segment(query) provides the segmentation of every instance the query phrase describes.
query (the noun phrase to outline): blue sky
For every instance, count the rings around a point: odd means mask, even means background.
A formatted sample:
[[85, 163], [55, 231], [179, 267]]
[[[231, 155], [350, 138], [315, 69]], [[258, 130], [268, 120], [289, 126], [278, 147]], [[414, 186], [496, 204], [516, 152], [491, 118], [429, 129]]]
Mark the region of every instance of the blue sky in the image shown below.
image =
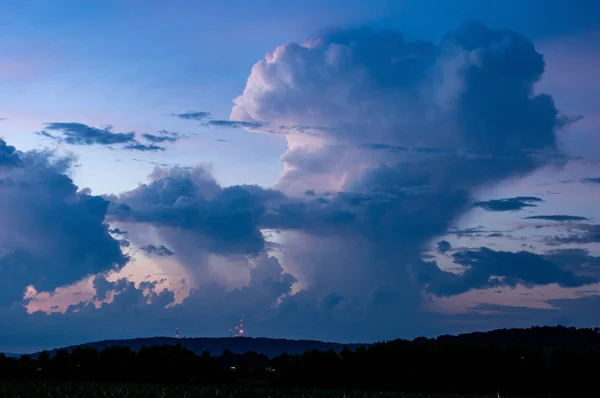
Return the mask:
[[[23, 336], [0, 332], [0, 350], [23, 351], [95, 339], [171, 333], [177, 327], [191, 335], [218, 335], [241, 315], [255, 334], [359, 341], [557, 322], [589, 326], [597, 314], [595, 310], [570, 312], [577, 299], [596, 300], [600, 277], [599, 134], [600, 110], [600, 5], [592, 1], [486, 1], [230, 1], [199, 1], [5, 2], [0, 20], [0, 137], [9, 145], [0, 147], [0, 178], [23, 184], [1, 186], [0, 199], [3, 242], [0, 273], [12, 270], [14, 296], [0, 297], [0, 310], [30, 331]], [[512, 321], [506, 314], [516, 306], [539, 308], [537, 319]], [[138, 326], [119, 327], [133, 312], [139, 315]], [[40, 341], [42, 331], [57, 330], [71, 324], [70, 334], [51, 333]], [[211, 327], [190, 318], [193, 313], [207, 314]], [[495, 306], [496, 317], [477, 308]], [[388, 320], [403, 313], [404, 325]], [[449, 248], [437, 250], [439, 241], [449, 242]], [[339, 332], [342, 324], [354, 332]]]

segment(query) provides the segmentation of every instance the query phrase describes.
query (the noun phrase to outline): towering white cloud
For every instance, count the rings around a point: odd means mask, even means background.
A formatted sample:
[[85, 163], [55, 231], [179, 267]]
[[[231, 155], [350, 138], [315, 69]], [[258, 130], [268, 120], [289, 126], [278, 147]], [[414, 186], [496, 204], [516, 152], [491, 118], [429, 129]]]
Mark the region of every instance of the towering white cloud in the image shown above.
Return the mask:
[[[337, 174], [338, 188], [346, 188], [349, 181], [357, 180], [364, 169], [397, 162], [407, 147], [419, 147], [422, 153], [434, 150], [460, 151], [483, 156], [495, 155], [515, 156], [531, 150], [553, 149], [555, 145], [555, 130], [560, 124], [551, 97], [543, 94], [533, 95], [533, 85], [541, 78], [544, 68], [543, 58], [528, 40], [510, 31], [494, 31], [476, 23], [469, 23], [445, 35], [438, 45], [429, 42], [407, 41], [397, 32], [362, 29], [338, 32], [302, 44], [292, 43], [281, 46], [253, 67], [244, 91], [236, 100], [229, 118], [269, 126], [311, 126], [317, 137], [305, 135], [302, 129], [289, 128], [289, 150], [282, 158], [286, 164], [286, 178], [299, 179], [298, 172], [305, 181], [316, 174]], [[372, 149], [368, 151], [354, 149], [362, 146]]]
[[[253, 124], [257, 132], [275, 129], [286, 134], [289, 149], [282, 156], [284, 173], [278, 185], [288, 195], [298, 196], [307, 190], [318, 192], [335, 191], [347, 193], [320, 198], [320, 211], [339, 216], [328, 223], [330, 228], [302, 226], [300, 234], [283, 234], [282, 241], [289, 244], [286, 253], [299, 275], [303, 273], [315, 300], [329, 292], [343, 293], [338, 309], [351, 302], [366, 306], [374, 305], [370, 298], [384, 291], [390, 311], [404, 311], [407, 316], [423, 303], [420, 298], [420, 275], [428, 269], [420, 260], [420, 248], [437, 235], [443, 234], [455, 218], [469, 208], [470, 194], [479, 187], [534, 170], [556, 152], [555, 135], [562, 122], [550, 96], [533, 92], [533, 87], [543, 74], [545, 62], [529, 40], [511, 31], [495, 31], [477, 23], [467, 23], [444, 36], [439, 44], [406, 40], [398, 32], [363, 29], [335, 32], [302, 44], [292, 43], [282, 45], [253, 67], [243, 93], [236, 100], [229, 118]], [[329, 231], [335, 219], [336, 231], [328, 245], [322, 242], [322, 231]], [[311, 211], [300, 212], [295, 207], [296, 215], [311, 221]], [[291, 215], [291, 209], [281, 209], [280, 215]]]

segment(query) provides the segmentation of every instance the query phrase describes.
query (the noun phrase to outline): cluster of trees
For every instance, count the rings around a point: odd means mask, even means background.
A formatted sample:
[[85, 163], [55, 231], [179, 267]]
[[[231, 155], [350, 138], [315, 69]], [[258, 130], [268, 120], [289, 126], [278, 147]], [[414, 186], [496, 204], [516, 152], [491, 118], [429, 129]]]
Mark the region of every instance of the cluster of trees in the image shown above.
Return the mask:
[[467, 393], [496, 393], [521, 395], [583, 396], [598, 389], [595, 377], [600, 371], [600, 329], [557, 328], [534, 328], [523, 331], [499, 331], [482, 334], [442, 337], [434, 339], [397, 340], [351, 349], [320, 351], [312, 350], [300, 355], [283, 354], [272, 358], [252, 351], [240, 355], [225, 350], [220, 356], [211, 356], [208, 350], [199, 355], [179, 345], [166, 345], [141, 348], [137, 351], [122, 347], [110, 347], [102, 350], [81, 346], [70, 351], [60, 350], [53, 355], [42, 353], [35, 357], [7, 358], [0, 355], [0, 379], [43, 379], [81, 381], [112, 381], [198, 383], [203, 384], [262, 383], [276, 386], [355, 389], [397, 390], [402, 391]]

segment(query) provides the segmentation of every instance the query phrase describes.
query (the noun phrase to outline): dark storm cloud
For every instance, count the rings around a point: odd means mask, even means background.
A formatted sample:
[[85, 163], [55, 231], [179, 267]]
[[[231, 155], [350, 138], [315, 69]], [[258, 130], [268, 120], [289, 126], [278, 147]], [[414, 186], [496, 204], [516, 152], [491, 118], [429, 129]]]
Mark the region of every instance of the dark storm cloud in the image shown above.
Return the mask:
[[461, 275], [439, 270], [435, 264], [429, 262], [422, 270], [422, 281], [428, 285], [428, 289], [431, 293], [441, 296], [448, 296], [462, 293], [472, 289], [483, 289], [504, 286], [514, 287], [520, 283], [527, 286], [557, 284], [563, 287], [577, 287], [598, 282], [598, 277], [584, 276], [579, 276], [572, 272], [564, 269], [555, 263], [548, 261], [542, 256], [527, 251], [513, 252], [496, 251], [483, 247], [479, 249], [457, 252], [452, 257], [454, 262], [465, 267], [465, 271]]
[[198, 111], [191, 111], [189, 112], [188, 112], [177, 114], [174, 113], [170, 115], [185, 120], [192, 120], [201, 121], [203, 120], [211, 117], [211, 113], [210, 112]]
[[589, 219], [588, 218], [580, 216], [562, 215], [536, 215], [538, 216], [533, 216], [525, 217], [525, 219], [534, 220], [542, 220], [562, 222], [577, 221], [586, 221]]
[[0, 164], [0, 242], [0, 305], [6, 305], [21, 299], [27, 286], [32, 285], [40, 291], [52, 291], [56, 288], [73, 283], [86, 276], [122, 267], [127, 261], [121, 250], [118, 242], [109, 235], [108, 225], [103, 222], [110, 203], [99, 196], [94, 196], [87, 190], [80, 190], [65, 173], [71, 163], [70, 159], [52, 160], [50, 152], [20, 152], [4, 145], [3, 140], [0, 144], [0, 157], [10, 154], [11, 165]]
[[591, 183], [600, 184], [600, 177], [596, 178], [585, 178], [581, 179], [582, 182], [587, 183]]
[[173, 256], [175, 253], [163, 245], [156, 246], [151, 244], [140, 247], [142, 251], [149, 255], [153, 255], [161, 257]]
[[535, 197], [517, 197], [513, 198], [509, 198], [491, 200], [485, 201], [475, 202], [473, 205], [476, 207], [480, 207], [488, 211], [518, 211], [524, 208], [529, 207], [536, 207], [536, 202], [543, 202], [543, 200], [539, 198]]
[[265, 210], [265, 203], [272, 197], [279, 197], [275, 191], [265, 190], [256, 186], [235, 186], [223, 188], [217, 183], [206, 169], [200, 167], [192, 170], [179, 168], [157, 169], [152, 177], [151, 182], [125, 193], [114, 199], [111, 209], [111, 218], [118, 221], [127, 221], [177, 229], [204, 237], [206, 245], [213, 251], [220, 253], [257, 253], [263, 249], [264, 241], [259, 230], [259, 221]]

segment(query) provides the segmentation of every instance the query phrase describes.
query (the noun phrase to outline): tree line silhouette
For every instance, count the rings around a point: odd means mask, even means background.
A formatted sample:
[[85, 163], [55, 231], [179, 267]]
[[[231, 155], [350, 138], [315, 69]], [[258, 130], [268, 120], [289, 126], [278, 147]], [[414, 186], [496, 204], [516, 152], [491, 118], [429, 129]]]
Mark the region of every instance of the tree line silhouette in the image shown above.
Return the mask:
[[505, 330], [456, 336], [444, 336], [433, 339], [395, 340], [351, 349], [321, 351], [311, 350], [299, 355], [282, 354], [269, 359], [266, 355], [250, 351], [240, 355], [227, 350], [213, 356], [207, 350], [198, 355], [179, 344], [144, 347], [136, 351], [126, 347], [112, 346], [99, 351], [88, 346], [79, 346], [70, 351], [63, 349], [56, 351], [54, 355], [45, 352], [32, 356], [25, 355], [18, 358], [9, 358], [0, 354], [0, 380], [37, 380], [164, 383], [186, 383], [218, 385], [245, 383], [283, 387], [296, 387], [386, 390], [413, 392], [496, 394], [499, 390], [502, 394], [536, 396], [581, 396], [599, 390], [596, 378], [600, 371], [600, 329], [580, 329], [560, 327], [544, 327], [518, 330]]

